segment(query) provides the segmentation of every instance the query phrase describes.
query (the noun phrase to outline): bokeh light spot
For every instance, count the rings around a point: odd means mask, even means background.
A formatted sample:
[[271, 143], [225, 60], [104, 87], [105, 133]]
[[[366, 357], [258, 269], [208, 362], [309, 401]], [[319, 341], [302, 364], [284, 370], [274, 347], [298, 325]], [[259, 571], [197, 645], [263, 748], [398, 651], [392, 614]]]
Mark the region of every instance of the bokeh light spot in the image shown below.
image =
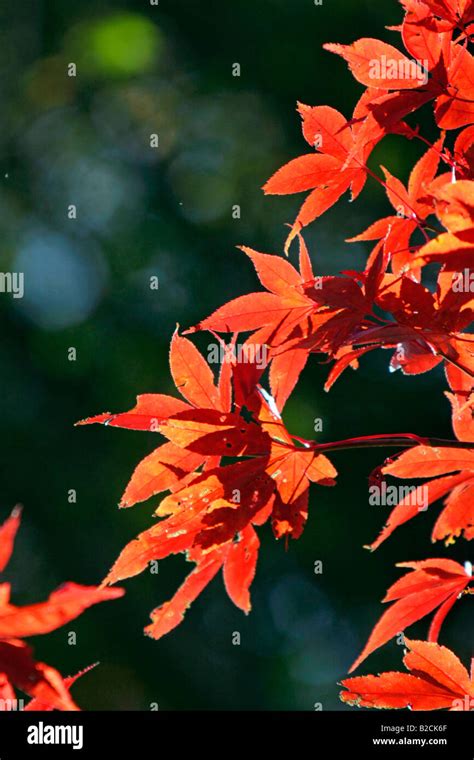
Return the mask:
[[163, 37], [158, 27], [146, 19], [134, 13], [122, 13], [82, 24], [72, 32], [73, 45], [77, 50], [80, 67], [92, 74], [113, 77], [131, 76], [151, 70], [160, 56], [163, 49]]
[[40, 327], [49, 330], [62, 329], [83, 322], [98, 304], [103, 288], [105, 276], [105, 267], [99, 253], [92, 254], [89, 246], [87, 252], [65, 236], [40, 228], [33, 228], [26, 236], [15, 259], [14, 270], [24, 274], [24, 297], [15, 301], [15, 306]]

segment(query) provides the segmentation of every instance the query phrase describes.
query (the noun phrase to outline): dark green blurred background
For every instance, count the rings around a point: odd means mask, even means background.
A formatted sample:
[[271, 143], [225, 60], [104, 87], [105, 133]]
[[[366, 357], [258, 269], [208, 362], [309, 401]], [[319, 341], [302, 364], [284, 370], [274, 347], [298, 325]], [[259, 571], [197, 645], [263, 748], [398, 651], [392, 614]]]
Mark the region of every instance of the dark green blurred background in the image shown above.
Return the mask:
[[[25, 504], [24, 523], [9, 571], [16, 603], [42, 599], [61, 581], [99, 582], [126, 542], [151, 524], [156, 501], [118, 512], [117, 504], [135, 464], [158, 443], [155, 435], [103, 428], [73, 428], [75, 420], [106, 410], [130, 409], [138, 392], [172, 392], [167, 362], [168, 343], [176, 322], [188, 327], [228, 299], [259, 287], [252, 266], [234, 246], [242, 244], [278, 254], [302, 197], [264, 197], [259, 187], [282, 163], [306, 151], [295, 109], [296, 102], [333, 105], [349, 116], [361, 90], [341, 60], [321, 49], [323, 41], [349, 42], [364, 35], [401, 43], [383, 26], [400, 22], [401, 10], [394, 0], [324, 0], [320, 7], [311, 0], [159, 0], [158, 8], [143, 1], [28, 0], [2, 9], [0, 163], [1, 270], [25, 272], [25, 298], [1, 294], [0, 351], [2, 441], [0, 518], [17, 502]], [[147, 573], [126, 583], [125, 598], [96, 607], [65, 628], [34, 641], [37, 655], [69, 674], [99, 659], [102, 664], [74, 688], [78, 702], [86, 709], [191, 709], [315, 709], [341, 709], [336, 682], [343, 677], [381, 611], [380, 597], [399, 574], [393, 563], [439, 555], [467, 559], [467, 544], [432, 547], [429, 537], [438, 506], [398, 531], [374, 556], [363, 549], [383, 525], [389, 508], [368, 506], [367, 475], [390, 451], [334, 454], [340, 477], [336, 489], [313, 488], [309, 524], [303, 537], [288, 548], [274, 541], [267, 527], [260, 531], [263, 547], [253, 590], [253, 611], [247, 618], [230, 603], [219, 577], [195, 602], [182, 625], [162, 641], [152, 642], [141, 633], [152, 608], [170, 597], [190, 568], [181, 556], [161, 562], [158, 577]], [[321, 390], [328, 369], [313, 358], [285, 412], [291, 432], [311, 438], [314, 417], [324, 419], [324, 439], [399, 431], [451, 437], [442, 371], [411, 379], [387, 373], [388, 352], [365, 357], [358, 373], [348, 371], [328, 395]], [[361, 266], [368, 249], [343, 242], [390, 209], [381, 189], [371, 181], [358, 201], [350, 206], [347, 197], [308, 230], [307, 238], [318, 275]], [[373, 154], [373, 167], [382, 163], [403, 180], [423, 146], [390, 136]], [[444, 640], [468, 661], [467, 604], [461, 601], [444, 628]], [[400, 666], [402, 649], [392, 642], [364, 664], [361, 673]], [[422, 125], [428, 138], [435, 134], [429, 113]], [[78, 219], [67, 219], [68, 204], [76, 204]], [[159, 291], [149, 290], [151, 275], [159, 276]], [[314, 561], [323, 560], [324, 574], [314, 575]], [[68, 646], [67, 633], [77, 631], [77, 646]], [[159, 135], [159, 149], [150, 149], [151, 133]], [[241, 205], [241, 219], [232, 219], [232, 205]], [[232, 646], [232, 632], [241, 632], [241, 646]], [[232, 77], [232, 63], [241, 64], [241, 77]], [[77, 348], [77, 362], [68, 361], [68, 348]], [[68, 503], [68, 489], [77, 490], [77, 503]], [[77, 77], [66, 76], [71, 61], [77, 65]], [[426, 621], [410, 632], [425, 635]]]

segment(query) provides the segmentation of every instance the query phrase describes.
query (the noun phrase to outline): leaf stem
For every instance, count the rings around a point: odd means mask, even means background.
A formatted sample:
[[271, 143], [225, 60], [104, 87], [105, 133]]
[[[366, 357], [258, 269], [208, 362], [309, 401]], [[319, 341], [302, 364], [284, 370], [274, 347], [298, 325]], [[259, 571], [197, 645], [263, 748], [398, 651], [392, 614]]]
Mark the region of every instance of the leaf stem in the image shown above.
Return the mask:
[[370, 448], [391, 446], [399, 448], [409, 448], [417, 445], [421, 445], [435, 447], [474, 448], [474, 442], [463, 442], [455, 440], [429, 437], [422, 437], [409, 433], [396, 433], [392, 434], [387, 434], [363, 436], [324, 443], [317, 443], [309, 441], [304, 444], [308, 451], [328, 451], [347, 450], [357, 448]]

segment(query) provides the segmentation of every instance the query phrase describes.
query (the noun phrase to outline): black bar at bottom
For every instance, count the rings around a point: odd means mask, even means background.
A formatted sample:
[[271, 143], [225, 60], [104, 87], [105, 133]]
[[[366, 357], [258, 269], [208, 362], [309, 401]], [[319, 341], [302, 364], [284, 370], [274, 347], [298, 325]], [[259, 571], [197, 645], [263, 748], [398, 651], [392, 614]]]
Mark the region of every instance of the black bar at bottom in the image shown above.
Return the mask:
[[25, 757], [95, 757], [99, 754], [123, 756], [130, 752], [143, 755], [152, 752], [154, 758], [177, 751], [181, 757], [183, 752], [209, 753], [210, 757], [240, 753], [242, 757], [259, 753], [259, 747], [265, 747], [265, 754], [274, 749], [281, 752], [285, 744], [294, 755], [300, 752], [312, 758], [331, 758], [332, 753], [357, 751], [363, 757], [451, 758], [455, 760], [474, 760], [474, 712], [411, 712], [385, 711], [369, 712], [356, 710], [345, 712], [217, 712], [205, 711], [175, 712], [88, 712], [76, 713], [0, 712], [0, 760], [15, 760]]

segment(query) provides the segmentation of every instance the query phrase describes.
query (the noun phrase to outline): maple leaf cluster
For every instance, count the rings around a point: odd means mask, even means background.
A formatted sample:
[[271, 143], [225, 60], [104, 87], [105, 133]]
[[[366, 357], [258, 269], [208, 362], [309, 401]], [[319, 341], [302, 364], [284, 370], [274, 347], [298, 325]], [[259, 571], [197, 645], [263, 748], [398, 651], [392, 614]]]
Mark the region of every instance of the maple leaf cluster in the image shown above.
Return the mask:
[[[23, 710], [32, 711], [62, 710], [73, 711], [80, 710], [70, 695], [70, 689], [77, 679], [88, 671], [90, 667], [72, 676], [64, 678], [53, 666], [35, 660], [32, 650], [23, 639], [53, 631], [76, 618], [91, 605], [121, 597], [124, 592], [121, 588], [110, 589], [93, 586], [85, 586], [70, 582], [64, 584], [52, 593], [46, 601], [24, 606], [16, 606], [10, 602], [10, 584], [4, 581], [0, 586], [0, 711], [15, 710], [18, 703], [15, 688], [31, 697]], [[17, 532], [20, 524], [21, 510], [17, 507], [0, 527], [0, 574], [4, 571], [11, 557]]]
[[[157, 640], [180, 623], [187, 608], [221, 569], [228, 597], [245, 612], [250, 611], [250, 586], [254, 578], [259, 548], [257, 529], [269, 522], [276, 539], [299, 539], [307, 521], [310, 484], [334, 485], [337, 472], [326, 454], [341, 448], [386, 444], [404, 449], [381, 465], [373, 478], [424, 479], [428, 506], [444, 498], [444, 505], [432, 532], [433, 541], [474, 538], [474, 337], [470, 331], [474, 309], [474, 273], [469, 270], [474, 254], [474, 59], [469, 49], [474, 26], [474, 0], [402, 0], [404, 18], [397, 31], [406, 52], [379, 40], [363, 38], [350, 45], [326, 44], [325, 49], [342, 57], [364, 91], [348, 118], [331, 107], [297, 104], [304, 138], [311, 149], [280, 168], [264, 185], [265, 194], [309, 193], [291, 227], [284, 250], [287, 256], [298, 243], [298, 265], [294, 267], [286, 257], [241, 248], [253, 265], [263, 290], [234, 298], [186, 332], [210, 331], [223, 354], [217, 377], [190, 339], [176, 331], [170, 345], [170, 371], [181, 398], [158, 394], [142, 394], [129, 412], [100, 414], [80, 422], [154, 432], [166, 439], [137, 465], [119, 505], [126, 508], [168, 491], [154, 512], [160, 520], [125, 546], [103, 583], [112, 584], [143, 572], [151, 562], [182, 552], [195, 566], [173, 598], [153, 611], [146, 633]], [[415, 376], [442, 365], [446, 374], [455, 440], [435, 440], [409, 433], [378, 435], [329, 442], [305, 441], [287, 430], [282, 419], [283, 409], [312, 353], [331, 365], [325, 386], [327, 391], [349, 366], [356, 370], [361, 357], [377, 348], [390, 349], [389, 370]], [[472, 681], [454, 654], [436, 642], [444, 619], [458, 598], [472, 593], [472, 567], [443, 558], [400, 563], [411, 571], [389, 589], [385, 601], [392, 603], [375, 627], [353, 669], [379, 647], [424, 616], [434, 613], [427, 642], [406, 640], [405, 664], [410, 673], [387, 673], [344, 680], [343, 701], [367, 707], [462, 708], [472, 704]], [[348, 242], [373, 241], [363, 271], [346, 271], [337, 276], [316, 276], [301, 230], [331, 208], [347, 190], [355, 200], [369, 179], [383, 186], [391, 211]], [[423, 152], [405, 184], [384, 166], [379, 174], [367, 165], [374, 147], [390, 132], [423, 144]], [[371, 549], [375, 549], [397, 529], [420, 513], [417, 499], [405, 498], [396, 505]], [[433, 108], [437, 134], [432, 144], [405, 120], [422, 107]]]
[[183, 551], [196, 566], [172, 600], [152, 612], [152, 623], [144, 631], [153, 638], [159, 638], [180, 623], [187, 607], [222, 568], [226, 591], [235, 604], [246, 612], [250, 610], [249, 587], [254, 577], [260, 541], [254, 528], [270, 521], [276, 538], [301, 536], [307, 517], [310, 482], [333, 486], [337, 472], [325, 455], [296, 443], [286, 429], [271, 397], [256, 380], [260, 371], [255, 364], [223, 364], [217, 385], [207, 363], [192, 343], [176, 332], [171, 342], [170, 365], [174, 381], [184, 400], [160, 394], [147, 394], [138, 397], [136, 406], [128, 412], [115, 415], [107, 413], [90, 418], [79, 424], [100, 423], [137, 430], [154, 430], [168, 440], [139, 463], [122, 497], [121, 506], [128, 507], [164, 491], [171, 491], [160, 503], [156, 515], [166, 518], [141, 534], [125, 547], [106, 579], [105, 583], [114, 583], [142, 572], [150, 562]]

